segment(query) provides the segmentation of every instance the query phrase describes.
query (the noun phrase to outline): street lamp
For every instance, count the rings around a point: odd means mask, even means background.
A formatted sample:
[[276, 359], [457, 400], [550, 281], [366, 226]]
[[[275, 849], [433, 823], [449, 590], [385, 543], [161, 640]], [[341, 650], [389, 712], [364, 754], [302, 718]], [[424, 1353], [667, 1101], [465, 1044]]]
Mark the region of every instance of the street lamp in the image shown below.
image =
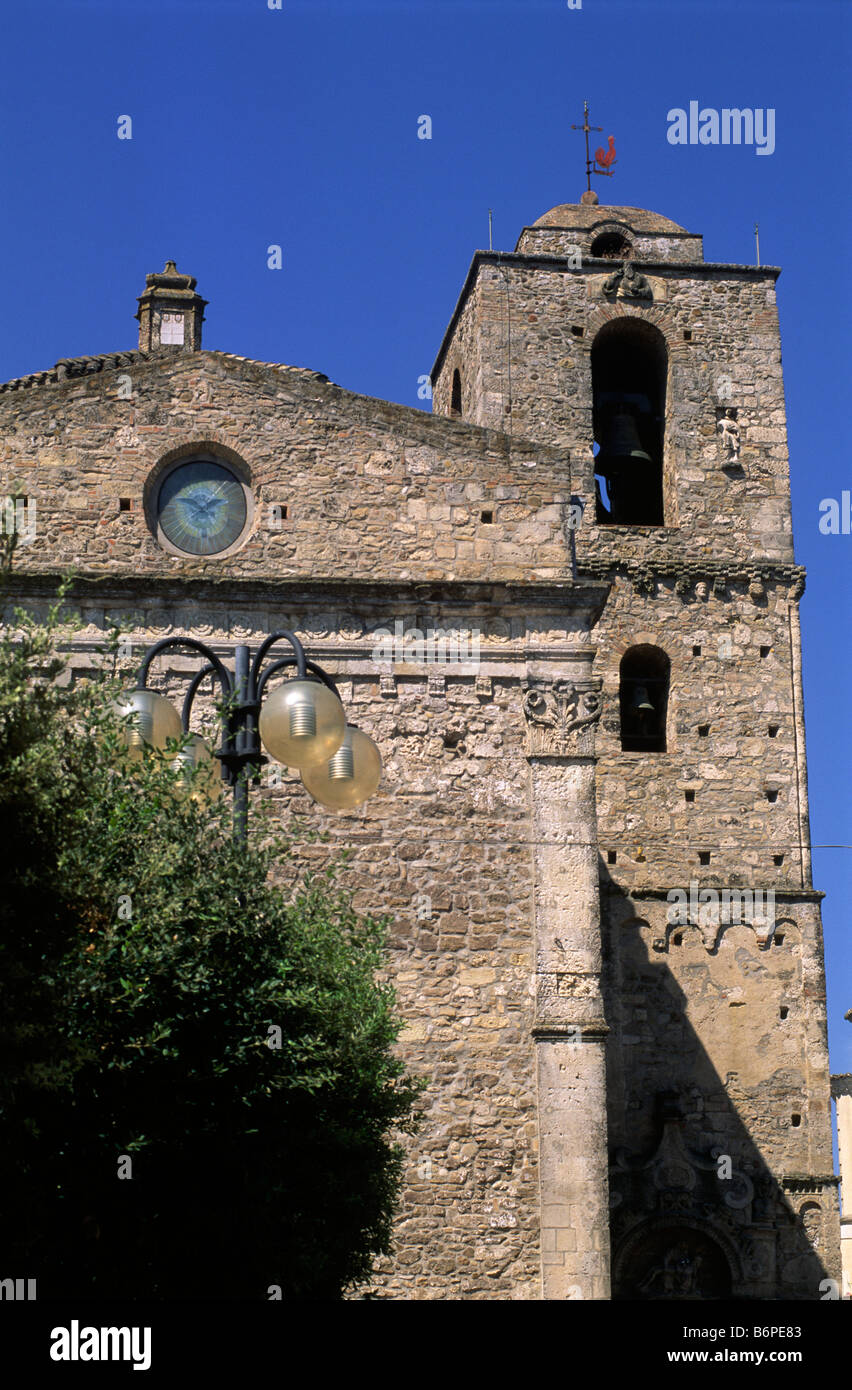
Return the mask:
[[[221, 781], [234, 789], [234, 836], [243, 843], [247, 835], [248, 769], [255, 775], [268, 760], [261, 751], [261, 744], [274, 759], [300, 771], [305, 788], [321, 804], [336, 811], [350, 809], [363, 803], [379, 787], [382, 760], [374, 741], [354, 726], [348, 725], [334, 680], [318, 665], [308, 659], [296, 634], [282, 629], [265, 638], [253, 659], [248, 645], [236, 646], [233, 675], [210, 648], [195, 638], [171, 637], [154, 644], [145, 651], [135, 690], [118, 702], [119, 712], [128, 717], [126, 736], [131, 755], [141, 758], [144, 745], [164, 750], [168, 742], [188, 733], [194, 697], [206, 676], [216, 676], [224, 699], [221, 747], [213, 753], [198, 735], [191, 735], [172, 765], [186, 767], [209, 766], [210, 772], [194, 780], [192, 795], [203, 802], [216, 795], [212, 758], [221, 763]], [[184, 647], [200, 654], [207, 663], [193, 677], [184, 700], [181, 717], [167, 699], [145, 687], [154, 658], [170, 648]], [[296, 667], [296, 676], [271, 692], [264, 702], [264, 690], [271, 676], [289, 667]], [[289, 643], [293, 652], [260, 670], [273, 644], [283, 639]]]

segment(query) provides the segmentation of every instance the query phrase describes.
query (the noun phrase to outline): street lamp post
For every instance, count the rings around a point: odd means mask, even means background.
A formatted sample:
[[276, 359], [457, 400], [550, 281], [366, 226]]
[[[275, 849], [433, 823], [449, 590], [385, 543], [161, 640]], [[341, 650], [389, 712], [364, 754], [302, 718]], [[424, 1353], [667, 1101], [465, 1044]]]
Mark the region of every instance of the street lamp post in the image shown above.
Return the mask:
[[[235, 647], [233, 675], [209, 646], [192, 637], [169, 637], [154, 644], [145, 651], [135, 690], [118, 705], [123, 714], [134, 717], [126, 735], [131, 749], [138, 752], [144, 744], [162, 750], [170, 740], [189, 734], [192, 706], [199, 687], [207, 676], [216, 676], [223, 696], [221, 746], [212, 753], [196, 735], [178, 756], [191, 767], [218, 757], [223, 781], [234, 790], [234, 837], [243, 844], [247, 837], [248, 781], [268, 760], [262, 746], [279, 762], [299, 769], [304, 786], [321, 805], [341, 811], [361, 804], [377, 789], [381, 775], [381, 758], [373, 741], [353, 725], [348, 725], [334, 680], [317, 664], [307, 658], [298, 636], [286, 629], [267, 635], [253, 658], [249, 646], [240, 644]], [[198, 653], [207, 662], [193, 677], [183, 703], [181, 717], [166, 698], [146, 688], [152, 662], [166, 650], [183, 647]], [[276, 673], [295, 666], [295, 677], [263, 698], [268, 681]], [[293, 651], [261, 669], [274, 643], [286, 640]]]

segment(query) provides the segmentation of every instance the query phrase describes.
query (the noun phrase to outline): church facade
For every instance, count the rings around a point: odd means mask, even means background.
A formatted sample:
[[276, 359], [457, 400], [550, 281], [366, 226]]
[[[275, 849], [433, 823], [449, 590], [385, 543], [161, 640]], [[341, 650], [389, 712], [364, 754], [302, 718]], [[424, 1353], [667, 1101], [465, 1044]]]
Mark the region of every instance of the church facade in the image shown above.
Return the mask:
[[[366, 1293], [385, 1299], [819, 1299], [840, 1270], [837, 1180], [833, 1173], [820, 899], [811, 881], [799, 618], [805, 576], [794, 560], [776, 283], [779, 269], [704, 262], [701, 237], [648, 210], [600, 206], [589, 193], [524, 227], [514, 253], [476, 252], [432, 371], [433, 414], [349, 393], [319, 373], [202, 348], [205, 302], [172, 262], [146, 280], [136, 350], [74, 359], [0, 386], [4, 493], [18, 486], [35, 505], [35, 534], [16, 553], [14, 599], [39, 610], [71, 566], [82, 626], [71, 647], [71, 666], [83, 676], [110, 621], [123, 622], [137, 655], [162, 636], [200, 636], [221, 658], [283, 626], [297, 632], [381, 750], [385, 773], [378, 794], [352, 814], [324, 816], [287, 769], [264, 769], [265, 795], [327, 829], [330, 847], [353, 851], [344, 878], [364, 906], [392, 915], [390, 967], [405, 1025], [400, 1046], [412, 1069], [429, 1077], [422, 1130], [411, 1142], [393, 1252]], [[160, 657], [151, 684], [176, 695], [199, 667], [189, 652]], [[222, 497], [215, 525], [174, 500]]]

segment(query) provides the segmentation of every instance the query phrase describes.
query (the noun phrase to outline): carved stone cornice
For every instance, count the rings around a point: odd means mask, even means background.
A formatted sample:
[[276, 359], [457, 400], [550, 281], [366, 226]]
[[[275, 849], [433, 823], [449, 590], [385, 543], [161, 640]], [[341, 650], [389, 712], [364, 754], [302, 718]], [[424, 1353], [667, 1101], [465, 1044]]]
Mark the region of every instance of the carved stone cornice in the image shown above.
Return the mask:
[[[606, 582], [561, 580], [540, 581], [453, 579], [437, 577], [427, 581], [355, 574], [344, 577], [326, 573], [306, 575], [245, 577], [226, 573], [209, 562], [201, 561], [191, 574], [144, 574], [109, 571], [74, 575], [67, 602], [138, 600], [141, 592], [147, 600], [185, 601], [224, 600], [231, 607], [243, 602], [301, 603], [321, 599], [326, 606], [334, 599], [351, 612], [353, 605], [372, 601], [387, 606], [398, 616], [403, 603], [414, 613], [427, 601], [434, 603], [451, 602], [465, 606], [484, 604], [497, 611], [522, 603], [524, 613], [569, 610], [587, 615], [591, 626], [599, 619], [609, 595]], [[27, 571], [14, 568], [4, 579], [6, 592], [15, 596], [44, 595], [53, 600], [58, 585], [67, 577], [61, 565], [54, 568]]]
[[637, 591], [651, 597], [656, 593], [658, 579], [673, 579], [675, 592], [684, 602], [707, 599], [711, 593], [722, 598], [728, 585], [741, 584], [755, 603], [766, 603], [766, 585], [789, 585], [788, 599], [796, 603], [805, 591], [806, 570], [803, 566], [781, 561], [751, 562], [730, 560], [691, 559], [681, 556], [651, 555], [636, 560], [612, 557], [586, 555], [578, 558], [579, 575], [605, 581], [619, 574], [627, 577]]
[[841, 1180], [839, 1176], [834, 1174], [790, 1174], [781, 1176], [780, 1185], [787, 1194], [798, 1194], [802, 1193], [817, 1195], [825, 1188], [838, 1187]]
[[[802, 903], [821, 903], [827, 894], [822, 890], [808, 889], [777, 885], [771, 885], [776, 904], [780, 902], [793, 904]], [[627, 896], [631, 900], [654, 899], [666, 900], [671, 889], [658, 885], [634, 885], [627, 891], [620, 887], [613, 889], [604, 884], [601, 891], [617, 897]], [[761, 886], [759, 890], [752, 885], [727, 883], [718, 875], [702, 879], [703, 886], [716, 888], [720, 890], [727, 888], [741, 892], [750, 887], [757, 891], [769, 892], [769, 888]], [[741, 842], [748, 849], [759, 849], [762, 842], [758, 841], [753, 845]], [[604, 832], [611, 838], [611, 832]]]
[[572, 682], [571, 680], [528, 677], [522, 684], [522, 705], [527, 725], [528, 757], [593, 756], [593, 725], [599, 720], [602, 708], [601, 679]]
[[577, 1044], [602, 1041], [608, 1037], [611, 1031], [607, 1024], [601, 1021], [592, 1021], [575, 1024], [538, 1024], [531, 1029], [531, 1035], [535, 1041], [566, 1042]]

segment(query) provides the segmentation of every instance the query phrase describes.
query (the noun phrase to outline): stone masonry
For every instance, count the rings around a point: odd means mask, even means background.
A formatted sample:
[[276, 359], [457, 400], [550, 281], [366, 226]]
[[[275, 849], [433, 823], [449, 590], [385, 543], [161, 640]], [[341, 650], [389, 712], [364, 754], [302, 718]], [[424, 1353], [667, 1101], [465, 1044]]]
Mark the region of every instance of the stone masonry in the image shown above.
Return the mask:
[[[798, 608], [805, 581], [793, 558], [775, 281], [778, 269], [705, 264], [700, 239], [652, 212], [582, 203], [557, 207], [522, 233], [515, 253], [477, 252], [433, 371], [433, 414], [354, 395], [313, 372], [202, 349], [204, 302], [172, 263], [146, 283], [138, 349], [79, 359], [0, 386], [3, 492], [17, 487], [36, 503], [37, 536], [17, 551], [14, 600], [41, 610], [71, 566], [82, 627], [72, 645], [72, 667], [83, 675], [110, 620], [127, 626], [136, 652], [164, 635], [198, 635], [222, 656], [278, 627], [293, 628], [339, 683], [343, 700], [381, 749], [385, 771], [379, 793], [354, 814], [323, 816], [292, 773], [265, 777], [267, 797], [329, 830], [330, 845], [354, 851], [345, 877], [361, 904], [393, 915], [390, 971], [406, 1024], [400, 1048], [413, 1069], [430, 1077], [425, 1123], [410, 1148], [393, 1256], [380, 1264], [370, 1292], [389, 1299], [821, 1298], [820, 1281], [840, 1277], [819, 903], [810, 875]], [[636, 322], [665, 365], [662, 526], [616, 525], [596, 521], [592, 347]], [[162, 543], [157, 512], [161, 483], [180, 460], [220, 460], [246, 488], [245, 532], [223, 554], [200, 560]], [[664, 750], [623, 750], [622, 659], [637, 648], [664, 652], [670, 664]], [[393, 661], [376, 655], [384, 631], [476, 633], [476, 658], [433, 662], [413, 637]], [[775, 907], [734, 924], [714, 920], [699, 894], [773, 893]], [[197, 663], [172, 652], [157, 663], [159, 689], [179, 693]], [[682, 920], [672, 920], [672, 890], [688, 899]], [[316, 844], [302, 849], [308, 863], [330, 851]]]

